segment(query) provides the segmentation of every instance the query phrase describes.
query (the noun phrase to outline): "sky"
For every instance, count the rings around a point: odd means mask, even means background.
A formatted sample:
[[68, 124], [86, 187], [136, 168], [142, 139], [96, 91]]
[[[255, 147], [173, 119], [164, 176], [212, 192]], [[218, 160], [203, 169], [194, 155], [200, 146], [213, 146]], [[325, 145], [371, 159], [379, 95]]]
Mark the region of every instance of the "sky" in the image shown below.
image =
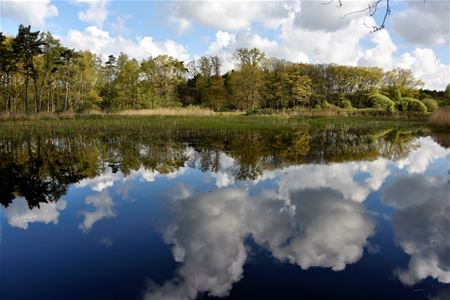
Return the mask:
[[374, 17], [366, 12], [355, 13], [367, 7], [373, 0], [342, 1], [342, 7], [337, 0], [325, 5], [325, 0], [259, 1], [188, 1], [106, 0], [102, 1], [88, 0], [0, 0], [0, 31], [15, 36], [19, 24], [30, 25], [36, 30], [49, 31], [60, 39], [65, 46], [81, 50], [90, 50], [104, 57], [110, 54], [117, 55], [122, 52], [139, 59], [167, 53], [186, 62], [204, 55], [218, 55], [222, 57], [225, 72], [233, 67], [231, 57], [234, 50], [241, 47], [257, 47], [269, 55], [295, 62], [314, 63], [332, 63], [356, 66], [377, 66], [387, 70], [398, 67], [411, 69], [417, 77], [425, 82], [425, 88], [443, 90], [450, 81], [450, 0], [391, 0], [391, 15], [387, 18], [386, 29], [371, 33], [370, 25], [380, 24], [386, 4], [384, 0]]

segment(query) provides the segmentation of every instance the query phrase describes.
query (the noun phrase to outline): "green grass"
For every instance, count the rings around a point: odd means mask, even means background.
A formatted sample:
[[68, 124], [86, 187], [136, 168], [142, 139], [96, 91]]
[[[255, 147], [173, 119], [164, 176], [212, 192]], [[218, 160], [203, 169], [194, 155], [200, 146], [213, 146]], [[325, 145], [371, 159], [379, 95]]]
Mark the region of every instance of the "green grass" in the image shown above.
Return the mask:
[[0, 136], [6, 136], [19, 133], [27, 134], [42, 133], [69, 133], [73, 134], [80, 133], [86, 134], [103, 132], [126, 133], [130, 131], [139, 131], [156, 134], [166, 134], [172, 131], [196, 130], [207, 131], [227, 131], [268, 130], [281, 130], [285, 128], [307, 127], [313, 129], [362, 129], [366, 128], [377, 129], [389, 128], [394, 129], [426, 129], [426, 121], [421, 119], [395, 119], [379, 117], [310, 117], [267, 115], [252, 115], [248, 116], [240, 115], [192, 116], [125, 116], [103, 115], [99, 116], [85, 115], [69, 119], [60, 120], [56, 119], [16, 120], [6, 120], [0, 121]]

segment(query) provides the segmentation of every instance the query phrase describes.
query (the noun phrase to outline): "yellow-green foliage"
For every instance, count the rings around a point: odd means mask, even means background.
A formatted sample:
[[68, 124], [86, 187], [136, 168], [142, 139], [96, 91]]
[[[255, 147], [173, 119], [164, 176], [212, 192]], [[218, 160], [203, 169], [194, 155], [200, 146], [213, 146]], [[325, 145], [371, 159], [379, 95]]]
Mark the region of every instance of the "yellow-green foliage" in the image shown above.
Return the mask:
[[370, 95], [368, 99], [373, 108], [383, 109], [390, 112], [394, 112], [395, 110], [395, 103], [389, 98], [383, 95], [376, 93], [371, 95]]
[[439, 109], [439, 105], [438, 104], [435, 100], [430, 98], [425, 98], [427, 99], [423, 99], [422, 102], [426, 107], [428, 112], [433, 112], [438, 110]]
[[340, 107], [343, 108], [348, 109], [352, 109], [353, 107], [351, 102], [350, 101], [345, 99], [346, 100], [342, 100], [340, 104]]
[[412, 98], [402, 98], [401, 102], [402, 104], [403, 109], [401, 110], [405, 111], [405, 105], [406, 107], [406, 111], [419, 112], [425, 113], [427, 112], [427, 108], [424, 103], [423, 104], [420, 100]]
[[327, 101], [324, 101], [322, 104], [322, 109], [331, 109], [335, 107]]

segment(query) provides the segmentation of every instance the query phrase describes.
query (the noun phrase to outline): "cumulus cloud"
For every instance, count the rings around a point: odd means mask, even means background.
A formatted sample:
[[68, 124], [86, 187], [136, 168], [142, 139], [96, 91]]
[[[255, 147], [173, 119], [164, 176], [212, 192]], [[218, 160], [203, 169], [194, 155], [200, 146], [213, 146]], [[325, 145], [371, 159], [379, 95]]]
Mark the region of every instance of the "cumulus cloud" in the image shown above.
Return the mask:
[[143, 37], [135, 41], [127, 39], [121, 36], [112, 37], [108, 31], [105, 31], [96, 26], [88, 26], [83, 32], [76, 30], [70, 30], [67, 36], [63, 39], [64, 43], [70, 47], [82, 50], [89, 50], [95, 53], [103, 56], [107, 56], [111, 54], [118, 55], [121, 51], [131, 56], [139, 59], [166, 54], [177, 58], [181, 60], [186, 60], [190, 57], [187, 51], [182, 45], [170, 40], [160, 41], [154, 41], [152, 37], [148, 36]]
[[37, 0], [33, 1], [19, 0], [2, 0], [0, 16], [14, 20], [21, 23], [32, 25], [32, 26], [43, 27], [47, 18], [54, 17], [58, 15], [58, 10], [56, 6], [52, 4], [50, 0]]
[[248, 48], [257, 48], [263, 51], [270, 56], [276, 56], [279, 49], [277, 41], [268, 39], [263, 37], [249, 29], [236, 31], [235, 33], [223, 31], [216, 31], [215, 38], [211, 43], [208, 48], [207, 54], [221, 56], [223, 64], [222, 71], [225, 72], [232, 70], [234, 67], [232, 56], [236, 49], [245, 47]]
[[331, 3], [327, 5], [324, 5], [325, 1], [302, 1], [300, 11], [295, 16], [295, 26], [303, 29], [316, 30], [329, 32], [341, 29], [348, 25], [353, 18], [358, 18], [366, 14], [366, 12], [356, 13], [355, 12], [365, 9], [371, 1], [367, 1], [341, 0], [342, 5], [340, 8], [337, 1]]
[[305, 269], [312, 267], [329, 267], [336, 271], [343, 270], [347, 264], [356, 262], [361, 256], [368, 237], [373, 233], [374, 223], [359, 203], [344, 199], [339, 192], [328, 189], [298, 190], [290, 194], [288, 199], [283, 199], [273, 191], [266, 191], [258, 198], [250, 196], [245, 190], [235, 189], [221, 189], [214, 192], [191, 198], [186, 201], [175, 201], [173, 218], [163, 229], [164, 240], [171, 245], [174, 259], [181, 264], [174, 279], [160, 286], [152, 285], [146, 294], [144, 299], [195, 299], [199, 293], [206, 293], [212, 296], [226, 296], [234, 283], [243, 277], [243, 269], [248, 253], [244, 241], [251, 235], [256, 242], [269, 248], [276, 258], [296, 264]]
[[78, 12], [78, 17], [81, 21], [89, 23], [94, 24], [99, 27], [102, 27], [108, 16], [107, 4], [107, 0], [100, 1], [98, 0], [76, 0], [77, 3], [83, 4], [87, 4], [87, 9], [82, 11]]
[[386, 189], [383, 195], [383, 200], [397, 210], [392, 221], [396, 240], [405, 252], [411, 257], [407, 269], [396, 271], [399, 278], [404, 284], [413, 285], [428, 277], [434, 278], [443, 283], [450, 283], [450, 239], [448, 238], [450, 225], [450, 187], [445, 177], [430, 177], [422, 175], [412, 175], [399, 179], [391, 186]]
[[202, 1], [198, 2], [184, 1], [180, 1], [170, 6], [171, 20], [179, 24], [179, 31], [181, 32], [192, 26], [193, 22], [223, 30], [240, 30], [245, 29], [256, 23], [269, 28], [274, 28], [280, 25], [288, 18], [290, 13], [298, 9], [298, 1]]
[[393, 15], [392, 18], [393, 27], [400, 35], [406, 41], [414, 45], [422, 47], [427, 46], [448, 44], [450, 35], [450, 1], [433, 0], [428, 1], [406, 1], [407, 9]]
[[64, 210], [67, 205], [66, 201], [62, 200], [57, 202], [43, 203], [40, 204], [40, 208], [35, 207], [31, 209], [29, 209], [26, 199], [22, 198], [15, 199], [9, 207], [5, 209], [7, 222], [13, 227], [27, 229], [30, 223], [42, 223], [47, 224], [51, 223], [58, 224], [60, 212]]
[[364, 25], [364, 18], [356, 18], [350, 20], [346, 26], [341, 26], [337, 29], [333, 31], [316, 30], [302, 27], [291, 23], [283, 26], [282, 36], [281, 36], [284, 55], [289, 60], [297, 61], [296, 56], [298, 56], [297, 52], [303, 53], [304, 58], [308, 59], [302, 62], [315, 63], [332, 63], [352, 65], [356, 65], [363, 52], [360, 42], [362, 38], [368, 34], [368, 30]]
[[89, 232], [95, 223], [103, 219], [115, 217], [116, 215], [113, 209], [114, 204], [112, 198], [108, 195], [106, 191], [96, 195], [91, 195], [85, 198], [85, 203], [88, 205], [92, 205], [95, 209], [92, 211], [86, 211], [84, 210], [79, 213], [84, 217], [83, 221], [79, 227], [84, 233]]
[[363, 65], [381, 67], [381, 68], [390, 69], [394, 67], [396, 61], [394, 56], [398, 48], [393, 41], [388, 31], [386, 30], [382, 30], [371, 36], [371, 40], [375, 47], [364, 49], [362, 56], [358, 62], [359, 65]]
[[450, 81], [450, 66], [443, 63], [438, 59], [432, 48], [417, 48], [411, 53], [407, 52], [401, 55], [396, 65], [396, 66], [412, 70], [416, 78], [420, 79], [425, 82], [425, 86], [430, 89], [444, 90], [446, 86]]

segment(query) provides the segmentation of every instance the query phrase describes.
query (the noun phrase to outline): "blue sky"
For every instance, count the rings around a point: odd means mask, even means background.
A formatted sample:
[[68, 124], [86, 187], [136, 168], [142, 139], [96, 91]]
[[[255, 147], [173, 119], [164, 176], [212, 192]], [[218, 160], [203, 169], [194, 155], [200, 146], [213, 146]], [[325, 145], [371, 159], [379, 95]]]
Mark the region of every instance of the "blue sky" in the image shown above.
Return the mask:
[[384, 10], [385, 0], [374, 17], [370, 17], [367, 12], [351, 14], [345, 17], [346, 13], [357, 11], [368, 6], [373, 0], [342, 1], [343, 6], [339, 9], [337, 0], [325, 6], [322, 0], [264, 1], [113, 1], [74, 0], [64, 1], [42, 0], [36, 1], [20, 0], [3, 0], [1, 4], [1, 31], [14, 35], [19, 24], [30, 24], [36, 29], [50, 31], [61, 39], [65, 45], [78, 49], [88, 49], [103, 56], [123, 52], [140, 59], [165, 53], [187, 61], [202, 55], [219, 55], [224, 58], [226, 70], [232, 68], [230, 58], [233, 51], [240, 47], [258, 47], [270, 56], [275, 56], [298, 62], [377, 66], [387, 69], [399, 67], [410, 69], [432, 89], [443, 89], [450, 81], [450, 70], [449, 66], [450, 0], [406, 1], [391, 0], [392, 13], [385, 29], [372, 34], [366, 25], [379, 24]]

